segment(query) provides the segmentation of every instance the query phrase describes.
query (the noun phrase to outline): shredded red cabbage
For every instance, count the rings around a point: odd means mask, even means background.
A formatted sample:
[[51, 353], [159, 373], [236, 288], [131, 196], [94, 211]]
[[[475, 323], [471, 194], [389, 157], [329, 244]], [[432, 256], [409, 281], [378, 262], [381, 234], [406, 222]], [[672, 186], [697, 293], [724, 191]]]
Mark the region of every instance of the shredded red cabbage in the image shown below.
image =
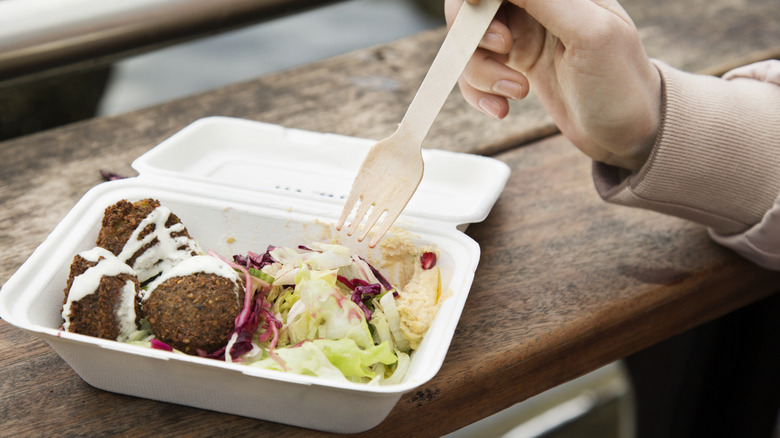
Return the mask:
[[354, 290], [354, 286], [352, 282], [352, 281], [341, 275], [337, 275], [337, 280], [346, 286], [351, 290]]
[[379, 283], [372, 284], [360, 279], [354, 279], [353, 282], [354, 287], [354, 291], [362, 295], [375, 296], [381, 293], [381, 287]]
[[246, 256], [238, 255], [234, 255], [233, 258], [234, 262], [239, 265], [246, 268], [252, 268], [260, 270], [265, 266], [276, 262], [270, 254], [270, 253], [275, 247], [270, 244], [264, 254], [259, 254], [248, 251]]
[[[268, 348], [269, 355], [280, 363], [283, 369], [286, 369], [285, 365], [273, 351], [278, 340], [278, 331], [282, 325], [281, 321], [274, 317], [269, 310], [272, 305], [264, 298], [270, 286], [266, 284], [258, 291], [253, 298], [251, 294], [254, 289], [252, 283], [252, 277], [244, 266], [237, 263], [233, 263], [212, 251], [208, 253], [223, 260], [235, 269], [239, 269], [244, 273], [246, 280], [245, 303], [240, 313], [236, 317], [233, 330], [229, 333], [227, 345], [212, 353], [197, 351], [200, 356], [223, 360], [228, 352], [231, 358], [238, 358], [253, 349], [252, 337], [260, 325], [262, 316], [262, 321], [265, 329], [264, 334], [260, 335], [260, 342], [266, 342], [272, 333], [273, 338]], [[238, 257], [245, 260], [251, 260], [250, 263], [261, 262], [266, 254], [270, 258], [268, 252], [274, 248], [270, 247], [264, 255], [249, 253], [246, 258]], [[227, 349], [228, 345], [231, 346], [229, 353]]]
[[374, 275], [380, 283], [385, 289], [389, 291], [393, 289], [392, 284], [372, 265], [367, 261], [361, 257], [359, 258], [364, 261], [369, 267]]
[[364, 280], [357, 278], [350, 280], [338, 274], [337, 280], [347, 286], [352, 292], [351, 300], [360, 307], [360, 308], [364, 313], [366, 321], [370, 321], [373, 311], [366, 305], [366, 301], [370, 300], [370, 298], [380, 294], [383, 287], [378, 283], [371, 284]]
[[[236, 325], [227, 337], [231, 341], [235, 335], [235, 340], [232, 345], [229, 353], [231, 357], [238, 357], [252, 350], [252, 337], [259, 324], [259, 312], [255, 309], [262, 304], [262, 297], [258, 295], [252, 303], [252, 307], [243, 325]], [[225, 359], [227, 351], [227, 345], [210, 354], [200, 354], [203, 356], [223, 360]]]
[[128, 178], [125, 176], [119, 175], [119, 174], [101, 169], [99, 171], [102, 177], [105, 181], [111, 181], [123, 179]]
[[167, 351], [173, 351], [173, 348], [169, 345], [155, 338], [152, 338], [150, 342], [151, 344], [151, 348], [156, 349]]

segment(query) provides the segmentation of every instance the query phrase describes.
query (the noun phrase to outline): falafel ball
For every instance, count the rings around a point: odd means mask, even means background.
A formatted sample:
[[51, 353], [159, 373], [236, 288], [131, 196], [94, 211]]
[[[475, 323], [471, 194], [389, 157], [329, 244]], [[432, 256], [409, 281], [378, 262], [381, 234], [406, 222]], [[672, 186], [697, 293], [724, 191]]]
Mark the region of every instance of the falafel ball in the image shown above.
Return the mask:
[[238, 274], [225, 262], [217, 258], [209, 256], [195, 256], [180, 263], [152, 282], [142, 304], [153, 332], [159, 340], [185, 353], [194, 355], [212, 353], [226, 345], [236, 317], [241, 310], [244, 298], [245, 288]]
[[184, 259], [199, 254], [200, 248], [196, 241], [192, 239], [179, 218], [166, 207], [160, 205], [158, 200], [147, 198], [132, 203], [124, 199], [105, 209], [96, 245], [107, 249], [124, 261], [136, 271], [139, 281], [143, 283]]
[[140, 300], [138, 296], [140, 285], [132, 269], [108, 251], [100, 247], [74, 255], [66, 288], [64, 290], [65, 297], [62, 310], [63, 330], [113, 340], [125, 341], [132, 333], [138, 329], [141, 316]]

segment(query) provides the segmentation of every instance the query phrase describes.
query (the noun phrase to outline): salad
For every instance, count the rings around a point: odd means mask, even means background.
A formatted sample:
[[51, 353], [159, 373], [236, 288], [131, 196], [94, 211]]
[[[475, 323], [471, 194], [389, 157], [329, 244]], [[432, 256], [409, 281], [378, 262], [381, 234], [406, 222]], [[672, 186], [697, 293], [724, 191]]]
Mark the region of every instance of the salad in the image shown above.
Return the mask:
[[[315, 242], [295, 248], [269, 246], [265, 252], [234, 255], [231, 260], [210, 250], [208, 254], [221, 259], [242, 275], [246, 291], [242, 308], [223, 348], [203, 356], [258, 368], [316, 376], [335, 380], [384, 385], [401, 382], [410, 364], [410, 356], [419, 344], [447, 294], [442, 293], [437, 251], [431, 247], [415, 248], [406, 242], [394, 256], [402, 286], [392, 285], [376, 267], [344, 246], [333, 243]], [[128, 343], [172, 351], [170, 346], [156, 339], [147, 322], [142, 321], [142, 328], [130, 336]]]

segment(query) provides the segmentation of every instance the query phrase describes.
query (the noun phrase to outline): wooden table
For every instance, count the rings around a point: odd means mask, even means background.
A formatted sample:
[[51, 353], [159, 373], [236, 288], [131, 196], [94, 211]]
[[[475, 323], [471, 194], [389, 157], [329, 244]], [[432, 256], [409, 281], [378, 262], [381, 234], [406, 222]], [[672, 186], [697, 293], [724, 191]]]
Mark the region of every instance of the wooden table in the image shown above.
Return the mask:
[[[710, 241], [702, 227], [655, 213], [604, 204], [596, 195], [590, 179], [590, 162], [558, 134], [534, 98], [518, 103], [507, 121], [492, 121], [469, 108], [455, 91], [445, 106], [425, 146], [490, 155], [506, 162], [514, 172], [488, 219], [467, 229], [482, 248], [481, 263], [445, 363], [435, 379], [403, 397], [385, 421], [371, 432], [372, 436], [440, 436], [588, 372], [774, 293], [780, 274], [760, 269]], [[87, 189], [100, 182], [98, 168], [131, 175], [130, 161], [197, 118], [213, 115], [235, 116], [304, 129], [375, 138], [387, 136], [400, 119], [442, 39], [442, 29], [116, 117], [94, 119], [0, 144], [0, 170], [2, 175], [0, 221], [0, 281], [6, 281]], [[89, 387], [44, 343], [0, 321], [0, 435], [191, 435], [309, 436], [313, 432], [277, 424], [108, 393]], [[780, 55], [780, 13], [774, 0], [746, 0], [736, 5], [732, 0], [631, 0], [624, 3], [640, 29], [650, 55], [687, 70], [717, 73], [732, 64]]]

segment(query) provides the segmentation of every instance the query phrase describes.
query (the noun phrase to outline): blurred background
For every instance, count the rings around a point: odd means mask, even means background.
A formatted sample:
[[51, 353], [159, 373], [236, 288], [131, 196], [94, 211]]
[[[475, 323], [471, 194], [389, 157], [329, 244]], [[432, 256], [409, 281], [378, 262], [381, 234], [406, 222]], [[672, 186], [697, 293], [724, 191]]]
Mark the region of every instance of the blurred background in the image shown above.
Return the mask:
[[[343, 1], [228, 31], [120, 58], [108, 65], [94, 66], [40, 78], [0, 82], [0, 141], [96, 116], [111, 116], [272, 73], [355, 50], [387, 42], [444, 25], [442, 0], [353, 0]], [[615, 363], [542, 394], [473, 425], [451, 434], [450, 438], [494, 437], [531, 438], [567, 438], [572, 437], [625, 438], [629, 437], [631, 404], [630, 389], [621, 363]], [[0, 4], [11, 2], [24, 0], [0, 0]]]
[[444, 25], [443, 14], [434, 9], [442, 2], [419, 0], [352, 0], [323, 7], [189, 43], [177, 45], [131, 58], [117, 63], [98, 109], [98, 114], [107, 115], [119, 113], [224, 85], [249, 79], [362, 48], [390, 41], [428, 29]]
[[[79, 69], [33, 79], [18, 74], [9, 81], [0, 74], [0, 141], [97, 115], [114, 115], [228, 84], [245, 80], [358, 49], [390, 41], [428, 29], [444, 26], [442, 0], [334, 0], [316, 8], [297, 6], [295, 13], [226, 31], [165, 47], [123, 57], [108, 65], [81, 65]], [[56, 0], [0, 0], [0, 51], [0, 62], [7, 61], [2, 52], [30, 64], [28, 58], [43, 57], [37, 52], [55, 51], [35, 40], [37, 36], [26, 37], [27, 53], [23, 53], [14, 46], [13, 26], [19, 27], [17, 34], [47, 34], [48, 39], [67, 32], [56, 29], [57, 11], [52, 7], [51, 17], [45, 15], [47, 6], [56, 5]], [[25, 1], [38, 3], [41, 23], [50, 21], [49, 29], [43, 24], [24, 26], [13, 22], [14, 11], [23, 18], [31, 14], [13, 6]], [[99, 39], [112, 30], [104, 29], [82, 37]], [[86, 21], [91, 18], [87, 13], [74, 17], [73, 22]], [[67, 45], [61, 54], [49, 53], [49, 58], [66, 57]], [[77, 0], [87, 5], [87, 0]]]

